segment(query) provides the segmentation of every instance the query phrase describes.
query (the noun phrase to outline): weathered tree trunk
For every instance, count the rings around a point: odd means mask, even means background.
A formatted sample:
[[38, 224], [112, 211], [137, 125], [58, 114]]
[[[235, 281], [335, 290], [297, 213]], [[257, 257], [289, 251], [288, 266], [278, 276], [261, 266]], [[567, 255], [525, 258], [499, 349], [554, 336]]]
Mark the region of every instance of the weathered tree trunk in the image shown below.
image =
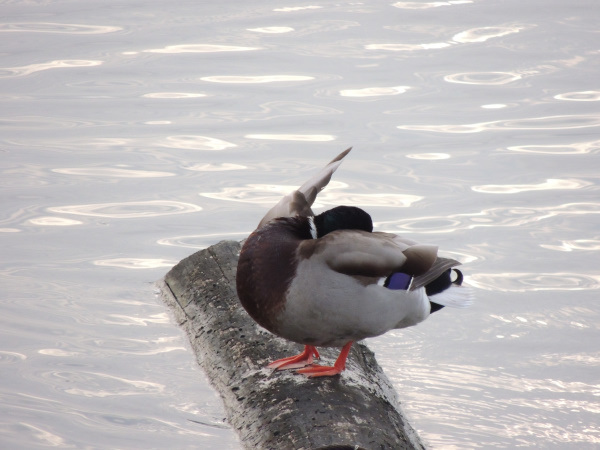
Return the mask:
[[[424, 449], [418, 436], [400, 410], [395, 391], [377, 363], [372, 352], [365, 345], [355, 344], [348, 360], [347, 369], [340, 376], [309, 379], [292, 371], [273, 371], [264, 367], [271, 360], [300, 353], [302, 346], [278, 338], [258, 326], [242, 308], [236, 295], [235, 278], [240, 243], [233, 241], [223, 241], [183, 260], [166, 275], [161, 285], [165, 299], [173, 309], [177, 321], [188, 333], [193, 350], [211, 382], [222, 396], [229, 422], [238, 433], [244, 446], [250, 449]], [[322, 349], [321, 358], [332, 364], [339, 353], [338, 349]]]

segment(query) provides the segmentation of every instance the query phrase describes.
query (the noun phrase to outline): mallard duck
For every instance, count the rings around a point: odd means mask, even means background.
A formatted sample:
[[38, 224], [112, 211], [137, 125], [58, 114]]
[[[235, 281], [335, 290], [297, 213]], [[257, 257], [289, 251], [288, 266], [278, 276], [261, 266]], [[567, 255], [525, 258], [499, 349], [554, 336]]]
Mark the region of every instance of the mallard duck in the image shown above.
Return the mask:
[[[444, 306], [466, 307], [471, 301], [470, 289], [462, 286], [463, 274], [456, 268], [460, 263], [452, 259], [437, 257], [437, 246], [422, 244], [390, 233], [374, 232], [371, 216], [362, 209], [351, 206], [338, 206], [315, 216], [311, 207], [319, 191], [325, 187], [345, 156], [350, 152], [350, 148], [337, 156], [318, 173], [268, 211], [252, 234], [245, 241], [239, 257], [236, 286], [241, 304], [254, 320], [273, 334], [305, 346], [304, 351], [298, 355], [274, 361], [267, 366], [274, 369], [300, 369], [296, 372], [312, 377], [337, 375], [344, 370], [347, 357], [353, 342], [381, 335], [390, 330], [416, 325]], [[313, 364], [314, 358], [319, 358], [318, 346], [343, 348], [333, 367]]]

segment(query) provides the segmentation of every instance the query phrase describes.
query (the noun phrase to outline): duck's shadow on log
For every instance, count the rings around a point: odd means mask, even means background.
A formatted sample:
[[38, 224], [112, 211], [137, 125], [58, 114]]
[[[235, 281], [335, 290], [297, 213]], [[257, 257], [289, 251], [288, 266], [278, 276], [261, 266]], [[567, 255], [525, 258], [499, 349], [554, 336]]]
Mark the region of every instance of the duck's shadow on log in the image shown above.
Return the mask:
[[[240, 243], [235, 241], [224, 241], [200, 251], [181, 261], [159, 283], [165, 301], [172, 309], [177, 322], [186, 330], [199, 363], [223, 399], [229, 423], [237, 431], [244, 446], [250, 449], [419, 449], [424, 448], [419, 438], [402, 413], [393, 387], [378, 365], [372, 352], [364, 345], [354, 345], [347, 363], [347, 370], [340, 376], [309, 379], [292, 371], [273, 371], [264, 367], [272, 360], [298, 353], [301, 346], [281, 339], [258, 327], [242, 308], [236, 295], [235, 276]], [[324, 360], [333, 362], [339, 350], [322, 349], [321, 356]]]

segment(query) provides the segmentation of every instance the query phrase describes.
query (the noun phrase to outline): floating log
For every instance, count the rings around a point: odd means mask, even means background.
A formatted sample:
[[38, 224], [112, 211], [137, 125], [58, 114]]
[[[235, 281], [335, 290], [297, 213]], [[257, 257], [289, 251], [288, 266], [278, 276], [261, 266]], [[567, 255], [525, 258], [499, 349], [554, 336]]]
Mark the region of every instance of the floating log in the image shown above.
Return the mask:
[[[197, 359], [223, 400], [229, 423], [239, 435], [242, 445], [249, 449], [424, 449], [421, 440], [402, 412], [395, 391], [368, 348], [360, 343], [354, 345], [347, 362], [347, 369], [338, 377], [308, 378], [290, 371], [273, 371], [265, 367], [271, 360], [300, 353], [302, 346], [279, 338], [259, 327], [247, 314], [238, 301], [235, 285], [236, 267], [241, 245], [234, 241], [222, 241], [183, 260], [170, 270], [159, 284], [166, 302], [172, 309], [177, 322], [186, 330]], [[320, 349], [322, 360], [333, 363], [340, 349]]]

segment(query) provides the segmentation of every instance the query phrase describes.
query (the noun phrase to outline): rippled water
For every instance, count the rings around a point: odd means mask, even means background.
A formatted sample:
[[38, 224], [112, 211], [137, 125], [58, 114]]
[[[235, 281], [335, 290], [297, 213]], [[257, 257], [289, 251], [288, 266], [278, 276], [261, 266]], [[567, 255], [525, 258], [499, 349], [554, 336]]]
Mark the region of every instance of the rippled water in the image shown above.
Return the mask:
[[368, 342], [396, 386], [414, 425], [432, 448], [595, 448], [600, 442], [599, 259], [600, 241], [598, 187], [600, 109], [598, 26], [600, 11], [594, 1], [460, 1], [434, 2], [186, 2], [2, 2], [0, 89], [1, 212], [0, 441], [2, 448], [70, 447], [119, 448], [240, 448], [235, 436], [223, 421], [223, 411], [152, 285], [178, 260], [221, 239], [242, 239], [271, 204], [345, 147], [355, 148], [319, 201], [322, 208], [345, 202], [370, 210], [379, 228], [434, 243], [462, 262], [479, 301], [469, 310], [445, 310], [414, 329], [393, 332]]

